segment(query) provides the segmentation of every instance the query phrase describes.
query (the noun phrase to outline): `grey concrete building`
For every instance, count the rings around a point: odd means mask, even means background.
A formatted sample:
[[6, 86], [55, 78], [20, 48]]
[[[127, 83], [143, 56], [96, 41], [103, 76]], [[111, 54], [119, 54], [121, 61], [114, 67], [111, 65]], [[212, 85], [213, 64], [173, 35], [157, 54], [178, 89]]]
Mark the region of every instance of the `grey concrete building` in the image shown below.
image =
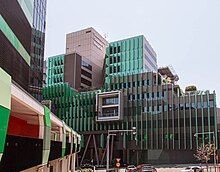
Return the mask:
[[[73, 32], [66, 35], [66, 55], [71, 54], [76, 52], [77, 53], [82, 56], [82, 66], [91, 66], [91, 74], [92, 74], [91, 78], [91, 82], [92, 82], [90, 87], [97, 88], [101, 87], [102, 85], [103, 80], [102, 79], [104, 63], [106, 48], [108, 46], [108, 42], [94, 29], [92, 27], [90, 28], [84, 29], [79, 31]], [[86, 86], [85, 84], [84, 87]]]

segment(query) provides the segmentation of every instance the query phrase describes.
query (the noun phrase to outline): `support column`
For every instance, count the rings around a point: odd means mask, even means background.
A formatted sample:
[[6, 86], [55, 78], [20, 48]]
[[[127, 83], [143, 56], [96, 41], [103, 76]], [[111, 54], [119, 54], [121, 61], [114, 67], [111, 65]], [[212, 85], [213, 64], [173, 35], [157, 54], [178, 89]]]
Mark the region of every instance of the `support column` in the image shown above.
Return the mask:
[[63, 121], [62, 135], [62, 157], [66, 156], [65, 155], [66, 147], [66, 135], [65, 122]]
[[0, 162], [2, 157], [3, 156], [5, 144], [7, 132], [9, 119], [10, 115], [11, 107], [11, 76], [6, 73], [1, 67], [0, 70], [0, 89], [1, 93], [0, 100], [0, 137]]
[[42, 164], [47, 164], [49, 159], [50, 150], [51, 138], [51, 124], [50, 113], [51, 115], [50, 109], [45, 106], [44, 107], [44, 132], [43, 147]]

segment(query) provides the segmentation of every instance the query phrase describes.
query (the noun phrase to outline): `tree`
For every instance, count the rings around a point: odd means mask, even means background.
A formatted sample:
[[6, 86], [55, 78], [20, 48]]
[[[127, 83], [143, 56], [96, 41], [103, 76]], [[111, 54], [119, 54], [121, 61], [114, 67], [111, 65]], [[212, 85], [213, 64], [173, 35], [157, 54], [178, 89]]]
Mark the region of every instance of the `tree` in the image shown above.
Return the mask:
[[216, 151], [215, 149], [215, 145], [213, 143], [209, 143], [204, 145], [202, 145], [197, 148], [196, 154], [194, 154], [195, 158], [200, 161], [203, 162], [207, 163], [206, 164], [207, 170], [208, 172], [208, 161], [210, 160], [211, 156], [215, 155], [214, 154], [214, 151]]
[[197, 87], [193, 85], [189, 86], [188, 85], [185, 89], [185, 92], [197, 91]]

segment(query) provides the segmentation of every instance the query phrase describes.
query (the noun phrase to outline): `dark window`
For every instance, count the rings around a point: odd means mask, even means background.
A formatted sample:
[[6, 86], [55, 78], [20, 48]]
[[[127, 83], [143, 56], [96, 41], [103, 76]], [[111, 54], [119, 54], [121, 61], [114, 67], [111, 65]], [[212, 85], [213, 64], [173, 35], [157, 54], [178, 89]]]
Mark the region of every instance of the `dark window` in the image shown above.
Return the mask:
[[122, 83], [119, 83], [119, 89], [123, 88], [122, 87]]
[[110, 54], [112, 54], [112, 47], [110, 47]]
[[140, 81], [137, 81], [137, 86], [140, 86]]
[[81, 63], [82, 66], [90, 70], [92, 70], [92, 66], [86, 62], [82, 60]]
[[126, 83], [123, 83], [123, 88], [126, 88]]
[[116, 57], [113, 57], [114, 61], [115, 64], [116, 62]]
[[85, 76], [91, 79], [92, 79], [92, 74], [82, 69], [81, 68], [81, 73]]
[[88, 31], [86, 31], [86, 33], [90, 33], [92, 31], [90, 30]]
[[120, 62], [120, 56], [118, 56], [118, 58], [117, 62]]
[[117, 66], [117, 72], [120, 72], [120, 66]]
[[112, 64], [112, 57], [108, 58], [110, 59], [110, 64]]
[[135, 95], [132, 95], [132, 99], [135, 100]]
[[110, 69], [110, 73], [112, 73], [112, 67], [108, 68]]
[[149, 85], [149, 78], [147, 81], [147, 85]]
[[132, 87], [131, 86], [131, 83], [129, 81], [128, 83], [128, 88]]
[[121, 49], [120, 51], [120, 46], [118, 46], [118, 53], [120, 53]]
[[133, 82], [132, 85], [132, 87], [135, 87], [135, 82]]
[[116, 66], [114, 66], [114, 73], [118, 72], [116, 70]]
[[149, 93], [147, 93], [147, 98], [149, 98]]
[[114, 49], [114, 53], [117, 53], [116, 48], [115, 46]]
[[91, 81], [89, 81], [83, 78], [81, 78], [81, 82], [86, 85], [89, 86], [91, 86], [92, 85]]
[[113, 90], [113, 84], [111, 84], [110, 88], [111, 86], [111, 90]]
[[152, 92], [152, 98], [154, 98], [154, 92]]
[[142, 86], [144, 86], [144, 80], [142, 80]]
[[159, 92], [157, 92], [157, 97], [159, 97]]

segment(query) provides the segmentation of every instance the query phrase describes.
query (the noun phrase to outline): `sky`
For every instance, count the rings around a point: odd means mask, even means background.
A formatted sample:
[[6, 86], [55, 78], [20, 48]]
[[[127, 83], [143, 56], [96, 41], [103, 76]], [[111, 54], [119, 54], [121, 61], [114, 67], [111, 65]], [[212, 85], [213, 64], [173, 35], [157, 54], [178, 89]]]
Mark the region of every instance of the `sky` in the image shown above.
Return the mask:
[[47, 21], [45, 57], [49, 57], [55, 55], [65, 53], [65, 40], [66, 34], [75, 31], [90, 27], [95, 28], [102, 36], [106, 35], [109, 42], [115, 41], [134, 36], [140, 35], [144, 35], [156, 52], [159, 66], [163, 66], [172, 65], [180, 79], [178, 83], [182, 89], [189, 85], [196, 85], [199, 90], [205, 90], [216, 91], [218, 105], [220, 108], [220, 0], [113, 0], [109, 1], [105, 0], [48, 0], [47, 9]]

